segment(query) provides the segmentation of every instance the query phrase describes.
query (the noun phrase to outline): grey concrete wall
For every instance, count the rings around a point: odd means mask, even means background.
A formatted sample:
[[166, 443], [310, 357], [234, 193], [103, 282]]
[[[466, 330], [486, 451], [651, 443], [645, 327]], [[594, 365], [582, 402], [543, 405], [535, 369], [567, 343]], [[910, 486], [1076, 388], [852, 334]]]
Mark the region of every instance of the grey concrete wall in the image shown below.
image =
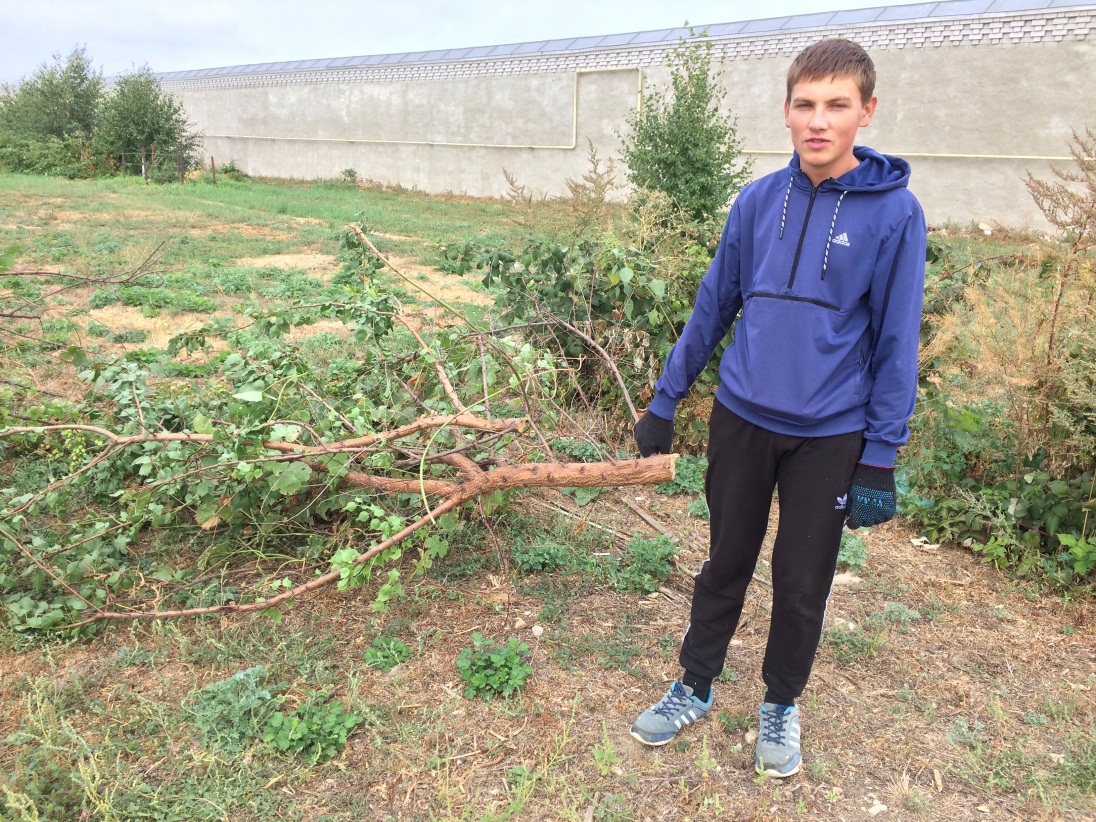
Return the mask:
[[295, 178], [331, 178], [352, 167], [361, 178], [428, 191], [498, 196], [507, 192], [504, 168], [535, 192], [557, 194], [565, 189], [565, 179], [585, 172], [588, 140], [608, 156], [614, 155], [619, 142], [614, 133], [637, 102], [639, 69], [631, 68], [509, 77], [409, 80], [373, 85], [351, 84], [185, 91], [181, 95], [189, 117], [207, 134], [204, 151], [222, 163], [231, 159], [250, 174]]
[[[429, 191], [499, 197], [507, 191], [504, 168], [538, 194], [556, 195], [587, 170], [587, 140], [605, 157], [617, 157], [627, 116], [636, 104], [640, 81], [654, 88], [666, 82], [665, 58], [673, 43], [642, 46], [522, 57], [429, 62], [341, 70], [240, 73], [208, 79], [164, 80], [164, 87], [181, 98], [191, 120], [206, 134], [205, 151], [220, 163], [232, 160], [250, 174], [297, 178], [332, 178], [351, 167], [363, 178]], [[791, 149], [782, 114], [785, 69], [796, 52], [824, 36], [846, 36], [865, 44], [877, 64], [879, 109], [860, 141], [909, 160], [914, 168], [912, 185], [932, 224], [990, 222], [1019, 227], [1046, 227], [1023, 184], [1027, 172], [1048, 178], [1051, 157], [1067, 159], [1071, 130], [1096, 125], [1096, 35], [1089, 35], [1096, 5], [1023, 13], [781, 31], [713, 38], [727, 90], [726, 105], [738, 118], [740, 135], [759, 175], [787, 164]]]

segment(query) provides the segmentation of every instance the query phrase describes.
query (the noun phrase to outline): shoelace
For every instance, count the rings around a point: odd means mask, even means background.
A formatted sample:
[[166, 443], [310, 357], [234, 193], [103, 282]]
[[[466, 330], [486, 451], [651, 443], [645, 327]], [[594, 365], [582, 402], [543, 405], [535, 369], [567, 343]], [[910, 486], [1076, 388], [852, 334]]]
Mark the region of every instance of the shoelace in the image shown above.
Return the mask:
[[785, 713], [780, 713], [763, 711], [762, 716], [764, 720], [761, 736], [765, 741], [777, 745], [784, 745], [785, 727], [787, 717]]
[[689, 698], [680, 684], [676, 683], [658, 705], [653, 712], [664, 717], [669, 718], [683, 710]]

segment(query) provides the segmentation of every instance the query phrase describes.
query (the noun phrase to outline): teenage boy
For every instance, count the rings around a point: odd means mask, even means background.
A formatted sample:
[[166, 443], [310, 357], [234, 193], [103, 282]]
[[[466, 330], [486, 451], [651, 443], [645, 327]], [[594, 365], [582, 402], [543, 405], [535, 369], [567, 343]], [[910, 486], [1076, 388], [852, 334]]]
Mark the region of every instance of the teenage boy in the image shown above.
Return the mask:
[[758, 773], [780, 778], [797, 773], [801, 765], [799, 714], [795, 702], [805, 688], [819, 641], [843, 527], [866, 527], [890, 520], [895, 512], [894, 466], [897, 449], [906, 442], [917, 386], [917, 354], [924, 279], [926, 228], [921, 207], [907, 188], [909, 164], [853, 143], [859, 128], [868, 126], [876, 108], [874, 65], [860, 45], [833, 38], [810, 46], [797, 56], [789, 69], [784, 114], [795, 151], [789, 167], [751, 183], [735, 198], [713, 264], [702, 281], [691, 318], [668, 357], [650, 406], [633, 431], [642, 456], [671, 452], [675, 409], [737, 317], [732, 341], [719, 364], [720, 381], [710, 422], [706, 495], [711, 515], [709, 556], [695, 579], [690, 621], [679, 655], [685, 674], [658, 703], [639, 715], [630, 731], [644, 745], [665, 745], [684, 727], [706, 716], [712, 708], [712, 681], [721, 672], [765, 534], [774, 487], [779, 499], [779, 521], [772, 561], [773, 604], [762, 675], [767, 690], [760, 708], [755, 764]]

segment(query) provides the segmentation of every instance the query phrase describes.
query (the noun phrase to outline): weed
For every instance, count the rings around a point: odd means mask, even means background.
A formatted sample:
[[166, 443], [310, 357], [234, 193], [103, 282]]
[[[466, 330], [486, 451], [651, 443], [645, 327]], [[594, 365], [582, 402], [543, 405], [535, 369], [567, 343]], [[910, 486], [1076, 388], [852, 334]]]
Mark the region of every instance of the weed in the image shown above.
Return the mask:
[[718, 712], [716, 719], [719, 725], [725, 733], [732, 734], [743, 732], [749, 729], [754, 722], [751, 716], [734, 715], [727, 709], [723, 709]]
[[523, 686], [532, 669], [525, 661], [529, 654], [528, 646], [511, 637], [505, 645], [493, 645], [478, 632], [473, 632], [472, 637], [472, 647], [462, 649], [455, 660], [460, 677], [467, 683], [464, 692], [466, 698], [471, 699], [478, 695], [488, 699], [494, 696], [509, 696]]
[[876, 657], [880, 649], [885, 642], [885, 633], [869, 633], [858, 627], [841, 627], [836, 626], [825, 629], [822, 639], [826, 645], [830, 647], [835, 658], [842, 661], [852, 661]]
[[710, 778], [710, 773], [718, 766], [718, 762], [714, 759], [709, 750], [708, 743], [708, 736], [705, 734], [702, 738], [702, 744], [700, 753], [694, 763], [701, 772], [702, 779], [706, 780]]
[[1080, 732], [1073, 735], [1067, 740], [1064, 757], [1061, 764], [1062, 771], [1061, 782], [1082, 795], [1093, 795], [1096, 791], [1096, 738], [1089, 727], [1089, 733]]
[[974, 748], [988, 741], [988, 737], [983, 733], [984, 724], [977, 720], [971, 720], [964, 716], [956, 718], [946, 736], [949, 742], [955, 745]]
[[364, 651], [364, 661], [369, 665], [379, 670], [387, 672], [396, 666], [405, 662], [410, 658], [411, 648], [396, 637], [378, 636], [373, 641], [371, 646]]
[[567, 566], [571, 559], [571, 548], [546, 533], [527, 543], [523, 538], [515, 539], [511, 550], [511, 558], [517, 570], [522, 573], [530, 573], [540, 571], [548, 571]]
[[640, 593], [652, 593], [658, 590], [661, 585], [671, 575], [673, 568], [673, 560], [677, 550], [669, 538], [663, 534], [650, 539], [638, 536], [633, 537], [626, 547], [623, 557], [610, 569], [609, 578], [616, 590]]
[[227, 751], [241, 751], [260, 735], [260, 730], [279, 701], [272, 690], [263, 685], [268, 675], [265, 666], [256, 666], [237, 672], [227, 679], [208, 684], [194, 697], [191, 713], [206, 742]]
[[360, 715], [347, 711], [341, 700], [321, 705], [327, 694], [322, 693], [290, 715], [278, 712], [269, 717], [263, 728], [263, 740], [282, 753], [299, 755], [307, 761], [314, 762], [326, 761], [342, 751], [350, 733], [363, 719]]
[[566, 634], [558, 640], [559, 644], [553, 650], [553, 658], [561, 665], [571, 668], [578, 667], [578, 659], [592, 657], [598, 665], [607, 670], [618, 670], [635, 675], [632, 660], [645, 654], [644, 649], [637, 645], [635, 632], [624, 624], [611, 634], [605, 635], [592, 633]]
[[583, 440], [566, 437], [560, 437], [552, 441], [551, 448], [553, 452], [567, 456], [581, 462], [596, 462], [605, 458], [602, 452], [594, 443], [587, 440]]
[[594, 764], [603, 777], [613, 772], [621, 762], [620, 751], [608, 737], [604, 720], [602, 724], [603, 728], [602, 741], [594, 747], [592, 756]]
[[675, 476], [672, 481], [661, 483], [655, 488], [660, 494], [703, 494], [705, 485], [705, 474], [708, 464], [706, 458], [687, 455], [681, 455], [675, 463]]
[[690, 502], [687, 507], [688, 514], [705, 520], [710, 520], [710, 511], [706, 499], [702, 497]]
[[877, 614], [873, 615], [873, 620], [878, 624], [900, 626], [901, 629], [908, 629], [909, 624], [920, 619], [921, 615], [916, 611], [896, 602], [886, 602], [882, 611]]
[[867, 544], [863, 538], [851, 531], [846, 530], [842, 533], [838, 557], [838, 567], [857, 572], [863, 569], [867, 560]]

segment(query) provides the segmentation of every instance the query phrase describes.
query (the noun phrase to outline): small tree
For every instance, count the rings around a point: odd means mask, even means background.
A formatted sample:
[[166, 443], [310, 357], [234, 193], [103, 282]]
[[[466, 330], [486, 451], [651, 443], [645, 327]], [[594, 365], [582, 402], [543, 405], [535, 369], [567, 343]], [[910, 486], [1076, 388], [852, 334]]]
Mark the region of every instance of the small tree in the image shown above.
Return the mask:
[[90, 139], [103, 84], [101, 73], [94, 70], [85, 48], [76, 48], [65, 58], [54, 54], [52, 65], [42, 64], [33, 75], [15, 86], [5, 86], [0, 94], [0, 129], [24, 136]]
[[719, 73], [713, 69], [712, 44], [705, 34], [696, 39], [690, 30], [690, 40], [681, 42], [668, 59], [671, 80], [669, 90], [649, 92], [643, 106], [634, 110], [628, 120], [630, 133], [624, 136], [622, 156], [628, 168], [627, 179], [636, 187], [662, 191], [668, 195], [694, 220], [717, 214], [751, 178], [752, 162], [741, 157], [741, 145], [735, 117], [721, 113], [719, 105], [725, 94], [719, 83]]
[[190, 168], [196, 164], [199, 136], [191, 131], [181, 103], [162, 89], [159, 81], [147, 66], [117, 78], [102, 105], [96, 137], [103, 152], [113, 156], [125, 154], [128, 165], [139, 164], [143, 155], [149, 170], [153, 165], [175, 168], [177, 153], [181, 148], [184, 154], [184, 166]]
[[77, 47], [65, 58], [55, 54], [53, 65], [42, 64], [34, 74], [17, 84], [0, 86], [0, 168], [39, 173], [62, 174], [71, 178], [91, 174], [96, 164], [90, 148], [98, 103], [101, 97], [103, 84], [101, 73], [94, 70], [85, 50]]

